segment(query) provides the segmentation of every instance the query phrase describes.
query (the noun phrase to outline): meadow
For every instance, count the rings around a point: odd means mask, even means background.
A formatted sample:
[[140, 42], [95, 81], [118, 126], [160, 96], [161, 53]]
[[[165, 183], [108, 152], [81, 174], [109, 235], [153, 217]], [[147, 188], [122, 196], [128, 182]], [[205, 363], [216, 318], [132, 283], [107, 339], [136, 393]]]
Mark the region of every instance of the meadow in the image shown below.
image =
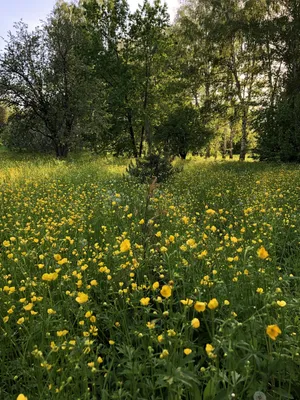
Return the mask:
[[183, 171], [164, 184], [141, 185], [125, 175], [126, 161], [94, 159], [67, 162], [48, 159], [15, 159], [3, 155], [0, 165], [0, 378], [0, 399], [7, 400], [97, 400], [151, 400], [300, 399], [300, 314], [300, 245], [300, 165], [288, 165], [192, 160], [185, 162]]

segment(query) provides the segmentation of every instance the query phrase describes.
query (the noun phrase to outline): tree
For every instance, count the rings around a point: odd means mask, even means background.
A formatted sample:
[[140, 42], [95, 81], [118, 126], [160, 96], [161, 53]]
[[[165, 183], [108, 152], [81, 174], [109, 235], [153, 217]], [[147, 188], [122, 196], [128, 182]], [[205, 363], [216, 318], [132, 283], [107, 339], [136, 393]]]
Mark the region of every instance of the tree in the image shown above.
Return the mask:
[[256, 126], [260, 134], [257, 150], [261, 160], [278, 160], [286, 162], [300, 162], [300, 97], [299, 93], [300, 85], [300, 42], [299, 38], [300, 18], [300, 12], [299, 1], [295, 0], [286, 0], [282, 2], [274, 2], [272, 10], [272, 23], [267, 26], [267, 30], [273, 50], [279, 62], [284, 65], [285, 71], [282, 81], [283, 85], [283, 90], [277, 92], [277, 97], [274, 96], [274, 101], [267, 105], [259, 114], [256, 122]]
[[[27, 26], [22, 22], [16, 25], [17, 31], [15, 35], [10, 33], [4, 53], [0, 56], [0, 97], [5, 103], [19, 108], [26, 117], [26, 121], [31, 123], [36, 132], [49, 140], [58, 157], [66, 157], [70, 149], [82, 139], [78, 127], [81, 120], [91, 111], [101, 113], [105, 116], [103, 106], [99, 107], [101, 103], [98, 99], [101, 95], [101, 85], [94, 77], [92, 73], [80, 55], [78, 49], [84, 47], [84, 38], [78, 21], [79, 17], [75, 7], [62, 2], [56, 8], [42, 29], [36, 28], [34, 32], [30, 33]], [[94, 103], [97, 99], [98, 109], [94, 108]]]
[[204, 126], [201, 120], [201, 116], [199, 110], [194, 107], [181, 105], [170, 114], [165, 122], [158, 126], [154, 137], [155, 143], [164, 149], [165, 153], [175, 156], [179, 156], [183, 159], [185, 159], [189, 151], [196, 152], [200, 150], [209, 140], [211, 136], [211, 132], [206, 128]]
[[8, 111], [6, 107], [1, 105], [0, 103], [0, 128], [6, 125], [7, 124], [8, 116]]

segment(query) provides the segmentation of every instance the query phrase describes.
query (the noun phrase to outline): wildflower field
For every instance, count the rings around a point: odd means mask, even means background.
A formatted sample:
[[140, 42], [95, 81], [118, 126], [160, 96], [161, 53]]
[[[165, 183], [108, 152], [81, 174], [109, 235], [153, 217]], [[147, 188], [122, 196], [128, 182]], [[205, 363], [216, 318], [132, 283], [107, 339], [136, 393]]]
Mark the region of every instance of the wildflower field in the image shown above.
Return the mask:
[[11, 161], [4, 159], [0, 164], [1, 199], [0, 204], [0, 400], [90, 399], [151, 400], [300, 399], [300, 393], [300, 281], [300, 167], [253, 163], [187, 161], [184, 169], [166, 184], [141, 185], [124, 175], [126, 165], [101, 159], [82, 162], [31, 161]]

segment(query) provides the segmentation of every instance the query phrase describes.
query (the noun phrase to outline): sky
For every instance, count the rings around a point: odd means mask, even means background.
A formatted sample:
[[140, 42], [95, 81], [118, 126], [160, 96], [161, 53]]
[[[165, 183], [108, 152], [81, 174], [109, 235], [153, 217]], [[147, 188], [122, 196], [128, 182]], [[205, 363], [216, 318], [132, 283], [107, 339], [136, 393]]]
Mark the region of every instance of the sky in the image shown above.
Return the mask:
[[[47, 16], [52, 10], [56, 0], [0, 0], [0, 48], [3, 48], [5, 44], [1, 37], [6, 38], [9, 30], [13, 32], [14, 28], [13, 27], [14, 23], [20, 21], [21, 19], [32, 29], [39, 25], [40, 20], [45, 20]], [[178, 6], [181, 0], [164, 0], [168, 4], [170, 16], [172, 20], [174, 17]], [[132, 11], [134, 11], [142, 0], [128, 0]]]

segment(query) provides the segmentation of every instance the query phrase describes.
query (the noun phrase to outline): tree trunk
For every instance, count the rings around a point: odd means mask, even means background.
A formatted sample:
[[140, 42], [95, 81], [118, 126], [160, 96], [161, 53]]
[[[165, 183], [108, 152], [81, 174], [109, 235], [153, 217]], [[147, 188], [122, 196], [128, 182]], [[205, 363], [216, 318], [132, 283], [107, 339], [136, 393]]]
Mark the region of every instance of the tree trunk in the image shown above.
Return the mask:
[[242, 118], [242, 137], [241, 142], [240, 157], [240, 161], [244, 161], [246, 157], [247, 148], [248, 136], [247, 128], [248, 122], [248, 110], [247, 106], [244, 105], [243, 109]]
[[209, 143], [206, 148], [205, 157], [206, 159], [211, 157], [211, 147]]
[[137, 151], [135, 137], [133, 128], [132, 123], [132, 116], [131, 111], [130, 109], [127, 113], [127, 117], [129, 126], [129, 130], [132, 146], [134, 158], [138, 158], [138, 153]]
[[222, 159], [225, 159], [226, 158], [227, 150], [227, 138], [226, 131], [224, 131], [223, 136], [222, 147], [221, 149]]
[[185, 152], [180, 152], [179, 154], [181, 158], [181, 159], [185, 160], [187, 155], [187, 153]]
[[142, 155], [143, 150], [144, 136], [145, 128], [143, 124], [142, 129], [140, 142], [139, 151], [139, 157], [143, 156]]
[[232, 159], [233, 159], [233, 141], [235, 136], [235, 132], [234, 123], [231, 119], [230, 122], [230, 129], [229, 146], [229, 158]]
[[63, 159], [67, 157], [69, 152], [69, 149], [67, 145], [63, 144], [58, 144], [55, 146], [56, 156], [59, 159]]

